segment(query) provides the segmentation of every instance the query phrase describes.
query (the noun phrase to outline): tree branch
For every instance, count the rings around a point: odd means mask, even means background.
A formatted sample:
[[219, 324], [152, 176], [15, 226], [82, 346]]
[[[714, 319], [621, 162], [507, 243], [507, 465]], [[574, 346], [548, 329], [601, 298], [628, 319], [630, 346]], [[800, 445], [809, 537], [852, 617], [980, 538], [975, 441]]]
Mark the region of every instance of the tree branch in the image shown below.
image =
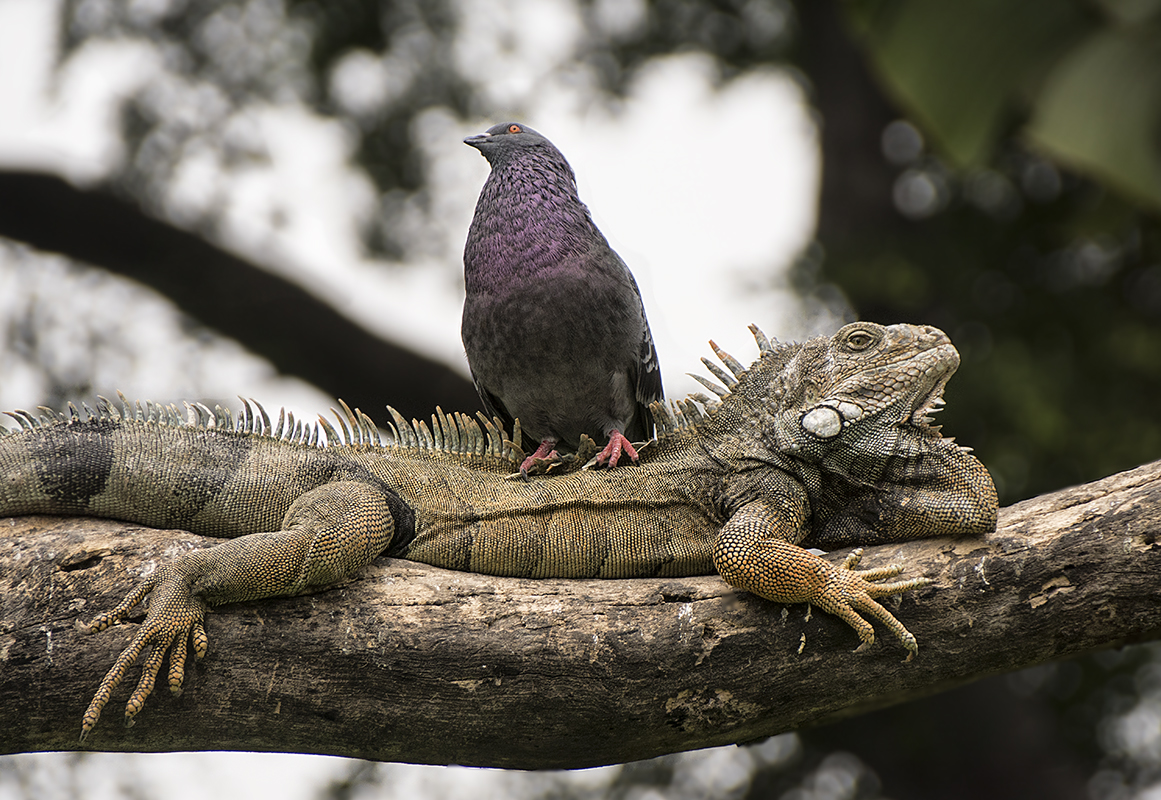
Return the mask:
[[[982, 539], [938, 539], [866, 549], [865, 567], [901, 562], [908, 576], [929, 575], [934, 585], [908, 594], [891, 608], [921, 642], [917, 659], [902, 664], [903, 650], [879, 625], [876, 645], [856, 655], [853, 631], [831, 616], [735, 593], [717, 577], [592, 581], [504, 579], [442, 570], [400, 560], [380, 559], [352, 584], [315, 595], [231, 606], [209, 617], [210, 653], [187, 677], [185, 695], [176, 701], [160, 688], [128, 731], [118, 721], [130, 688], [120, 688], [87, 745], [102, 750], [153, 751], [227, 749], [335, 754], [381, 760], [529, 768], [584, 767], [760, 738], [912, 699], [989, 675], [1101, 648], [1161, 636], [1161, 546], [1161, 461], [1095, 483], [1042, 496], [1002, 510], [999, 531]], [[74, 624], [112, 607], [141, 572], [185, 549], [214, 543], [198, 536], [91, 520], [32, 517], [0, 521], [0, 752], [76, 749], [81, 715], [103, 673], [134, 632], [133, 624], [86, 636]]]
[[445, 366], [373, 335], [297, 285], [214, 246], [201, 237], [145, 215], [137, 207], [102, 190], [81, 190], [52, 175], [0, 171], [0, 235], [109, 270], [140, 282], [166, 296], [185, 313], [270, 361], [280, 372], [298, 376], [329, 393], [371, 413], [382, 409], [382, 398], [389, 397], [405, 417], [425, 418], [437, 404], [474, 410], [479, 404], [472, 382]]

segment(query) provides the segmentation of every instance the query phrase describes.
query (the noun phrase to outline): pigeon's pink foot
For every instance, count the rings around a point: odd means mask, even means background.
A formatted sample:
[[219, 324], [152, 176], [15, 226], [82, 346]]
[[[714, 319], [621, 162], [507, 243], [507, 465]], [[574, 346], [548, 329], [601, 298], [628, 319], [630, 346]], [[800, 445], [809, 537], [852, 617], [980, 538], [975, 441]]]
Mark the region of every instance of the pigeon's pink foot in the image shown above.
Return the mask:
[[529, 470], [539, 462], [544, 461], [551, 461], [561, 459], [559, 455], [554, 448], [556, 441], [553, 439], [546, 439], [540, 443], [536, 451], [525, 459], [520, 466], [520, 473], [526, 479], [528, 478]]
[[619, 430], [614, 429], [610, 434], [609, 441], [605, 447], [596, 457], [596, 465], [606, 465], [610, 468], [616, 467], [622, 454], [628, 455], [635, 464], [639, 458], [637, 451]]

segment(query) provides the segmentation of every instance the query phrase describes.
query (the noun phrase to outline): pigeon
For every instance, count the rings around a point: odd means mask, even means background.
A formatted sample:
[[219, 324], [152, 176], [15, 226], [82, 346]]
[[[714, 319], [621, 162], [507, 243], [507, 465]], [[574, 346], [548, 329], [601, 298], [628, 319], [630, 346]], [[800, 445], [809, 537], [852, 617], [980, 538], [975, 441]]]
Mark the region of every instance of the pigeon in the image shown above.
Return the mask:
[[579, 196], [574, 172], [560, 151], [544, 136], [520, 123], [503, 123], [463, 140], [486, 157], [492, 169], [479, 197], [464, 249], [466, 294], [461, 333], [473, 380], [486, 411], [511, 425], [518, 418], [523, 432], [540, 445], [520, 466], [523, 476], [541, 459], [558, 460], [557, 447], [575, 451], [583, 434], [608, 444], [596, 455], [597, 466], [615, 467], [623, 454], [636, 463], [639, 455], [631, 442], [650, 439], [654, 425], [648, 405], [663, 398], [661, 373], [640, 293], [633, 275], [596, 226]]

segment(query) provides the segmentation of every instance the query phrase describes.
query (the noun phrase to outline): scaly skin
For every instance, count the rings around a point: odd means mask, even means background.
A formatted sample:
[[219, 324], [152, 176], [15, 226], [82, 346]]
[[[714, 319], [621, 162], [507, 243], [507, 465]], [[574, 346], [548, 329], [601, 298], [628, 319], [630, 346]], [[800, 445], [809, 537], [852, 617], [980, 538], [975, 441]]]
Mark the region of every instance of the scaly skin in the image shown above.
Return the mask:
[[931, 328], [853, 323], [829, 338], [776, 346], [754, 329], [762, 354], [748, 370], [718, 351], [730, 373], [711, 367], [729, 388], [713, 387], [722, 400], [654, 407], [659, 437], [641, 448], [638, 466], [612, 471], [573, 468], [528, 481], [511, 479], [523, 459], [517, 430], [511, 438], [491, 422], [438, 413], [427, 423], [408, 424], [393, 412], [395, 442], [383, 445], [369, 419], [344, 407], [340, 433], [321, 420], [329, 445], [314, 443], [320, 429], [281, 419], [275, 424], [247, 403], [236, 422], [226, 412], [191, 406], [185, 422], [174, 408], [99, 405], [97, 410], [40, 416], [14, 412], [22, 428], [0, 437], [0, 515], [44, 513], [98, 516], [228, 538], [216, 547], [187, 554], [164, 566], [88, 627], [95, 633], [119, 622], [148, 595], [149, 611], [136, 636], [105, 676], [83, 718], [84, 739], [133, 663], [148, 650], [141, 677], [125, 709], [130, 724], [151, 691], [168, 650], [170, 690], [180, 693], [190, 636], [196, 658], [205, 653], [204, 612], [214, 605], [317, 589], [346, 579], [381, 553], [452, 569], [519, 577], [617, 578], [718, 573], [731, 584], [779, 603], [809, 602], [851, 624], [865, 648], [875, 639], [867, 614], [893, 631], [912, 657], [918, 649], [913, 635], [875, 600], [925, 584], [924, 578], [881, 583], [902, 571], [891, 566], [856, 573], [858, 550], [839, 569], [805, 550], [988, 532], [996, 525], [997, 501], [990, 475], [977, 460], [926, 424], [959, 358], [943, 333]]

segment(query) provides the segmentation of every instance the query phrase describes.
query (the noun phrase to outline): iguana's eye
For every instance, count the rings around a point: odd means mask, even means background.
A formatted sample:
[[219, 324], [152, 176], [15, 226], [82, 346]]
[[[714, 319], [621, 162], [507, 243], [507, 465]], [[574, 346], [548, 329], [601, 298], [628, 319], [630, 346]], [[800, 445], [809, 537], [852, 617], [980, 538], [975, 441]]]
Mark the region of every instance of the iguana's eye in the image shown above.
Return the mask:
[[850, 333], [846, 338], [845, 343], [848, 348], [855, 351], [859, 351], [864, 350], [871, 346], [877, 341], [877, 338], [867, 331], [857, 330]]
[[812, 381], [808, 380], [804, 382], [803, 393], [803, 400], [806, 405], [815, 405], [823, 399], [823, 394], [821, 388]]

